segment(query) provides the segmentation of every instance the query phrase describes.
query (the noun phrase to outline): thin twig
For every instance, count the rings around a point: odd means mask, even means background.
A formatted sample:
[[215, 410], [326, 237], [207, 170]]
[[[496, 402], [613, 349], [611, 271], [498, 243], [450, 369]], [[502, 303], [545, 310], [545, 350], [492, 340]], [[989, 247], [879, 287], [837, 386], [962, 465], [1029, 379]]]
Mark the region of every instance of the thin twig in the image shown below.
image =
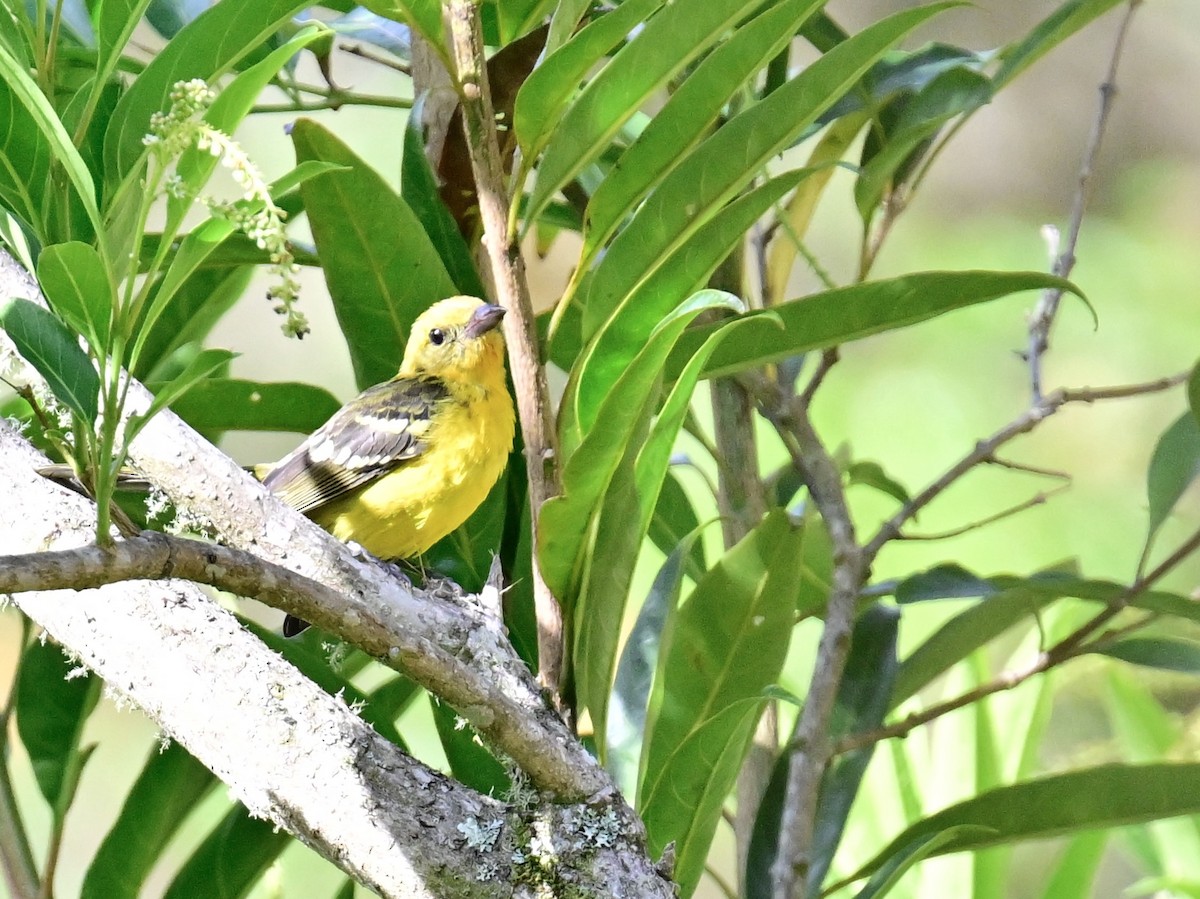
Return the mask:
[[1040, 492], [1022, 502], [1013, 505], [993, 514], [964, 525], [938, 532], [915, 534], [902, 533], [897, 539], [903, 541], [922, 541], [926, 542], [950, 539], [988, 526], [1046, 503], [1051, 497], [1068, 489], [1069, 484], [1063, 484], [1048, 491]]
[[[912, 730], [958, 709], [982, 700], [988, 696], [1014, 688], [1034, 676], [1093, 650], [1099, 641], [1087, 642], [1089, 638], [1128, 606], [1129, 602], [1144, 592], [1200, 548], [1200, 531], [1197, 531], [1150, 573], [1138, 579], [1089, 620], [1048, 649], [1040, 653], [1029, 665], [1002, 673], [994, 679], [958, 696], [910, 715], [903, 720], [872, 731], [851, 735], [838, 742], [833, 754], [840, 754], [863, 748], [885, 739], [907, 736]], [[1137, 623], [1142, 627], [1153, 619], [1147, 618]]]
[[339, 49], [350, 55], [354, 55], [396, 71], [402, 74], [411, 76], [411, 66], [399, 60], [389, 58], [371, 51], [360, 45], [354, 44], [342, 44]]
[[[1090, 193], [1092, 177], [1116, 93], [1116, 74], [1128, 31], [1134, 14], [1143, 0], [1130, 0], [1118, 29], [1106, 76], [1099, 89], [1099, 104], [1081, 166], [1066, 240], [1052, 267], [1053, 274], [1065, 278], [1069, 275], [1076, 261], [1075, 252]], [[1057, 287], [1043, 293], [1030, 319], [1027, 359], [1029, 367], [1032, 396], [1035, 403], [1041, 401], [1043, 388], [1041, 362], [1049, 346], [1049, 335], [1064, 292]]]
[[1190, 372], [1184, 372], [1176, 375], [1143, 383], [1096, 389], [1086, 388], [1058, 390], [1037, 400], [1025, 413], [1010, 422], [989, 437], [978, 442], [973, 449], [948, 469], [937, 479], [915, 496], [884, 524], [863, 549], [868, 564], [886, 543], [898, 537], [904, 525], [964, 475], [979, 465], [994, 460], [996, 451], [1015, 438], [1031, 431], [1067, 403], [1091, 403], [1102, 400], [1133, 397], [1163, 391], [1179, 385], [1189, 377]]
[[[541, 364], [532, 306], [521, 251], [508, 222], [509, 198], [506, 191], [488, 81], [479, 6], [471, 0], [450, 0], [447, 12], [467, 144], [470, 153], [493, 288], [499, 301], [508, 311], [504, 325], [526, 456], [533, 527], [533, 546], [537, 546], [538, 520], [542, 504], [560, 492], [556, 437], [544, 368]], [[535, 550], [532, 564], [535, 605], [538, 626], [539, 680], [558, 699], [564, 659], [564, 634], [561, 608], [546, 583]]]

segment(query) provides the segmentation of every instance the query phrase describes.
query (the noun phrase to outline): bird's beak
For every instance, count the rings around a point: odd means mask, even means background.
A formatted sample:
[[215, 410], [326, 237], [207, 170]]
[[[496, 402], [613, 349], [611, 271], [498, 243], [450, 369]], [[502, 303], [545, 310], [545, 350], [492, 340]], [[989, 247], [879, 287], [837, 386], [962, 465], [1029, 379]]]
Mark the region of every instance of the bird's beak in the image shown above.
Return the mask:
[[507, 311], [501, 306], [485, 304], [477, 309], [472, 315], [467, 324], [464, 333], [469, 338], [478, 338], [497, 327]]

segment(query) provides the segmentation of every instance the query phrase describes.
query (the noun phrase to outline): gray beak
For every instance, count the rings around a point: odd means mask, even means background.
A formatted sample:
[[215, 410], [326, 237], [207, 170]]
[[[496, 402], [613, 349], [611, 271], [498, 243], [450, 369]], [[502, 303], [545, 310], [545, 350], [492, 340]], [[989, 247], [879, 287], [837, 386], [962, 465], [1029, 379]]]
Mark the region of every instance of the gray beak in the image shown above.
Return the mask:
[[479, 308], [473, 313], [464, 330], [465, 335], [469, 338], [478, 338], [497, 327], [507, 311], [501, 306], [486, 304]]

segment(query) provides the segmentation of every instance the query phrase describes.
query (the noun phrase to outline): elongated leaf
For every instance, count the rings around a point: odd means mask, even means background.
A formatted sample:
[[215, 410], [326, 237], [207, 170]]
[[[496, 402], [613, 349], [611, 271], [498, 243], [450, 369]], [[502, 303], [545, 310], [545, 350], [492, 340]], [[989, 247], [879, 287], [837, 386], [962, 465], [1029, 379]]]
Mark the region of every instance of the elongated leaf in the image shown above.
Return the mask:
[[124, 49], [152, 0], [104, 0], [99, 5], [96, 21], [96, 38], [97, 50], [96, 71], [92, 91], [97, 95], [109, 81], [117, 67]]
[[358, 385], [363, 388], [392, 376], [398, 368], [410, 323], [434, 301], [455, 294], [455, 286], [413, 211], [377, 173], [324, 127], [306, 118], [295, 123], [291, 133], [299, 161], [318, 160], [348, 166], [348, 170], [324, 174], [305, 182], [300, 188], [341, 328], [347, 340]]
[[102, 352], [107, 345], [115, 302], [114, 290], [102, 259], [91, 245], [79, 241], [45, 247], [38, 259], [38, 281], [51, 307], [78, 332], [83, 335], [97, 352]]
[[48, 139], [39, 130], [33, 117], [7, 82], [0, 80], [0, 120], [10, 124], [0, 135], [0, 200], [20, 223], [22, 230], [27, 230], [36, 235], [38, 241], [52, 240], [47, 223], [45, 204], [45, 193], [49, 188], [49, 173], [52, 162]]
[[486, 795], [504, 794], [510, 787], [510, 781], [503, 767], [479, 740], [477, 733], [455, 710], [431, 696], [430, 700], [437, 732], [454, 778], [465, 785]]
[[224, 378], [211, 378], [198, 383], [189, 391], [171, 403], [171, 408], [195, 429], [202, 431], [256, 430], [310, 433], [326, 421], [340, 406], [339, 401], [325, 389], [313, 385], [293, 382], [268, 383]]
[[663, 762], [663, 767], [641, 802], [641, 813], [647, 829], [647, 847], [652, 856], [658, 856], [669, 842], [675, 842], [676, 859], [674, 876], [683, 897], [690, 896], [699, 881], [725, 799], [733, 787], [746, 749], [763, 704], [763, 699], [743, 699], [732, 704], [701, 723], [675, 746]]
[[607, 767], [627, 798], [636, 795], [638, 762], [641, 756], [642, 742], [652, 681], [658, 662], [661, 645], [672, 625], [680, 594], [687, 560], [700, 535], [699, 527], [685, 534], [669, 554], [655, 578], [625, 644], [617, 669], [608, 724], [609, 748]]
[[702, 291], [662, 325], [615, 384], [605, 400], [602, 414], [607, 427], [593, 432], [586, 441], [570, 451], [563, 475], [563, 494], [544, 504], [539, 532], [539, 552], [542, 558], [544, 575], [556, 595], [565, 597], [570, 591], [570, 583], [580, 561], [579, 550], [597, 502], [625, 451], [634, 428], [648, 416], [647, 405], [654, 396], [663, 360], [688, 323], [705, 308], [741, 306], [736, 298], [718, 291]]
[[1054, 867], [1040, 899], [1089, 899], [1093, 894], [1093, 884], [1108, 843], [1108, 835], [1102, 832], [1085, 832], [1071, 839]]
[[0, 324], [12, 340], [21, 356], [45, 379], [55, 397], [73, 412], [90, 424], [94, 424], [97, 416], [100, 381], [97, 372], [71, 332], [50, 312], [38, 305], [22, 298], [13, 298], [0, 306]]
[[157, 388], [154, 398], [144, 414], [132, 416], [126, 424], [126, 441], [132, 440], [152, 417], [184, 395], [194, 386], [229, 363], [235, 354], [227, 350], [219, 349], [206, 349], [198, 353], [176, 377]]
[[154, 747], [122, 806], [119, 814], [93, 858], [84, 880], [81, 893], [82, 899], [137, 899], [149, 874], [160, 859], [161, 854], [189, 813], [207, 792], [217, 785], [218, 779], [178, 744], [173, 743], [165, 749]]
[[1189, 379], [1187, 387], [1189, 406], [1194, 417], [1200, 425], [1200, 365], [1197, 365]]
[[669, 644], [660, 651], [660, 664], [655, 680], [644, 743], [639, 794], [643, 805], [665, 782], [668, 758], [697, 727], [737, 702], [757, 697], [777, 678], [789, 642], [798, 589], [802, 530], [793, 526], [785, 510], [773, 510], [750, 534], [727, 552], [696, 586], [679, 611]]
[[588, 294], [584, 320], [584, 336], [591, 335], [654, 266], [656, 260], [667, 257], [756, 175], [770, 158], [789, 144], [842, 94], [846, 92], [889, 47], [914, 28], [947, 7], [946, 3], [900, 12], [873, 25], [833, 49], [766, 98], [733, 118], [680, 163], [663, 181], [613, 243], [595, 271]]
[[1193, 673], [1200, 672], [1200, 644], [1186, 640], [1163, 637], [1131, 637], [1104, 646], [1097, 651], [1102, 654], [1136, 665], [1160, 669]]
[[1200, 473], [1200, 423], [1191, 413], [1184, 413], [1160, 437], [1149, 465], [1147, 477], [1147, 491], [1149, 503], [1149, 524], [1147, 544], [1152, 540], [1182, 495]]
[[558, 189], [602, 153], [621, 127], [657, 89], [664, 85], [740, 19], [758, 5], [758, 0], [674, 0], [653, 17], [589, 84], [558, 121], [539, 166], [537, 180], [528, 202], [527, 217], [534, 219]]
[[545, 51], [547, 59], [571, 39], [579, 23], [591, 6], [591, 0], [562, 0], [557, 5], [552, 16]]
[[980, 577], [953, 563], [947, 563], [907, 578], [896, 587], [895, 593], [896, 601], [902, 604], [928, 600], [972, 598], [992, 596], [1002, 591], [992, 581]]
[[899, 848], [879, 868], [856, 895], [854, 899], [879, 899], [890, 891], [913, 865], [927, 857], [938, 854], [940, 848], [956, 839], [987, 835], [991, 828], [970, 825], [948, 827], [944, 830], [919, 836], [909, 843]]
[[98, 680], [76, 663], [70, 661], [55, 643], [35, 641], [27, 647], [22, 655], [16, 690], [17, 730], [28, 754], [39, 789], [52, 809], [59, 809], [65, 789], [71, 788], [70, 771], [76, 766], [84, 725], [98, 698]]
[[823, 4], [823, 0], [787, 0], [740, 27], [698, 65], [655, 116], [594, 193], [586, 209], [584, 243], [577, 265], [583, 270], [637, 202], [688, 153], [712, 125], [729, 99], [774, 56], [787, 46], [802, 21]]
[[[761, 328], [743, 330], [735, 338], [725, 342], [710, 361], [704, 376], [717, 377], [807, 352], [924, 321], [953, 310], [1027, 290], [1057, 287], [1083, 297], [1079, 289], [1069, 282], [1038, 272], [1007, 272], [965, 271], [961, 272], [923, 272], [831, 290], [779, 305], [770, 310], [746, 313], [748, 317], [764, 319]], [[684, 367], [683, 356], [699, 345], [714, 326], [697, 327], [684, 336], [667, 364], [668, 376]]]
[[664, 0], [630, 0], [592, 22], [575, 35], [557, 52], [552, 52], [548, 43], [548, 56], [529, 77], [518, 94], [514, 109], [514, 130], [526, 159], [533, 159], [545, 146], [560, 123], [564, 107], [583, 79], [605, 54], [627, 37], [638, 24], [649, 17], [663, 4]]
[[202, 344], [216, 324], [244, 294], [255, 269], [247, 264], [224, 268], [199, 266], [175, 289], [171, 298], [145, 336], [134, 373], [145, 384], [167, 379], [170, 375], [163, 370], [183, 347]]
[[914, 97], [906, 102], [897, 122], [880, 150], [863, 166], [855, 185], [855, 201], [861, 216], [868, 221], [880, 202], [886, 188], [904, 171], [911, 171], [913, 155], [952, 117], [969, 113], [989, 102], [992, 96], [992, 82], [985, 76], [964, 66], [945, 71], [929, 83]]
[[[32, 124], [44, 142], [44, 150], [65, 173], [95, 235], [103, 236], [103, 227], [97, 204], [95, 184], [87, 167], [51, 104], [30, 76], [27, 69], [0, 44], [0, 80], [6, 84], [11, 99], [5, 103], [11, 114], [19, 110], [12, 125], [18, 133], [22, 129], [23, 119]], [[27, 139], [16, 138], [28, 148], [41, 164], [42, 145], [30, 145]], [[25, 177], [26, 173], [9, 171], [9, 177]], [[34, 187], [39, 193], [46, 185]], [[29, 172], [27, 176], [36, 176], [36, 172]], [[6, 140], [5, 151], [10, 146]]]
[[148, 132], [151, 115], [169, 108], [169, 95], [176, 82], [197, 78], [210, 81], [231, 68], [257, 48], [292, 16], [310, 4], [304, 0], [261, 0], [248, 6], [230, 3], [217, 3], [190, 22], [156, 55], [117, 104], [105, 142], [105, 169], [107, 183], [111, 186], [125, 179], [141, 160], [145, 151], [142, 139]]
[[1002, 53], [1003, 63], [992, 79], [998, 88], [1006, 85], [1035, 62], [1070, 36], [1119, 3], [1121, 0], [1069, 0], [1055, 8], [1054, 12], [1044, 19], [1022, 40], [1006, 48]]
[[799, 170], [777, 177], [733, 202], [714, 217], [668, 258], [661, 261], [643, 282], [618, 308], [585, 350], [584, 357], [571, 374], [575, 382], [566, 393], [573, 401], [563, 407], [574, 415], [563, 414], [559, 429], [568, 436], [574, 428], [581, 437], [593, 427], [602, 398], [663, 317], [707, 281], [712, 272], [744, 238], [746, 232], [765, 211], [811, 173]]
[[266, 871], [292, 839], [287, 832], [277, 827], [269, 820], [252, 818], [240, 802], [226, 814], [222, 821], [211, 830], [199, 847], [181, 868], [164, 894], [165, 899], [192, 899], [202, 895], [214, 899], [241, 899]]
[[475, 266], [470, 250], [451, 214], [440, 198], [437, 180], [426, 157], [420, 122], [413, 114], [408, 120], [404, 135], [404, 147], [401, 166], [401, 197], [410, 207], [420, 222], [460, 293], [481, 297], [485, 296], [486, 292]]
[[[700, 527], [699, 519], [689, 497], [677, 477], [669, 469], [661, 484], [659, 499], [654, 508], [647, 534], [664, 555], [669, 556], [690, 532]], [[686, 564], [686, 574], [695, 581], [707, 567], [703, 540], [692, 541], [691, 549]]]
[[916, 839], [954, 827], [973, 826], [978, 829], [960, 833], [937, 848], [936, 855], [1162, 819], [1179, 815], [1200, 813], [1200, 763], [1163, 763], [1143, 765], [1108, 765], [1079, 770], [998, 788], [954, 805], [912, 825], [886, 849], [852, 875], [854, 879], [871, 874], [900, 849]]
[[852, 485], [862, 485], [871, 487], [891, 497], [901, 504], [907, 503], [911, 497], [905, 487], [886, 473], [879, 463], [868, 461], [859, 461], [850, 465], [847, 471], [848, 483]]

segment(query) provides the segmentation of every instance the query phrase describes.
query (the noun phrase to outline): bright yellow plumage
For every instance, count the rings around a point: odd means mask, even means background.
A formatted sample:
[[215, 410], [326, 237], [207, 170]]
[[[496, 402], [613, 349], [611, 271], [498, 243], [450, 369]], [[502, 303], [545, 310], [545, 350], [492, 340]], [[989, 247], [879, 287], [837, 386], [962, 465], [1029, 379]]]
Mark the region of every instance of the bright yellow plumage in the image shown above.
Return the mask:
[[504, 310], [472, 297], [454, 297], [437, 303], [415, 320], [397, 377], [362, 392], [262, 477], [265, 485], [340, 539], [354, 542], [384, 560], [418, 555], [461, 525], [485, 498], [504, 468], [514, 437], [514, 410], [505, 379], [503, 340], [498, 328]]

